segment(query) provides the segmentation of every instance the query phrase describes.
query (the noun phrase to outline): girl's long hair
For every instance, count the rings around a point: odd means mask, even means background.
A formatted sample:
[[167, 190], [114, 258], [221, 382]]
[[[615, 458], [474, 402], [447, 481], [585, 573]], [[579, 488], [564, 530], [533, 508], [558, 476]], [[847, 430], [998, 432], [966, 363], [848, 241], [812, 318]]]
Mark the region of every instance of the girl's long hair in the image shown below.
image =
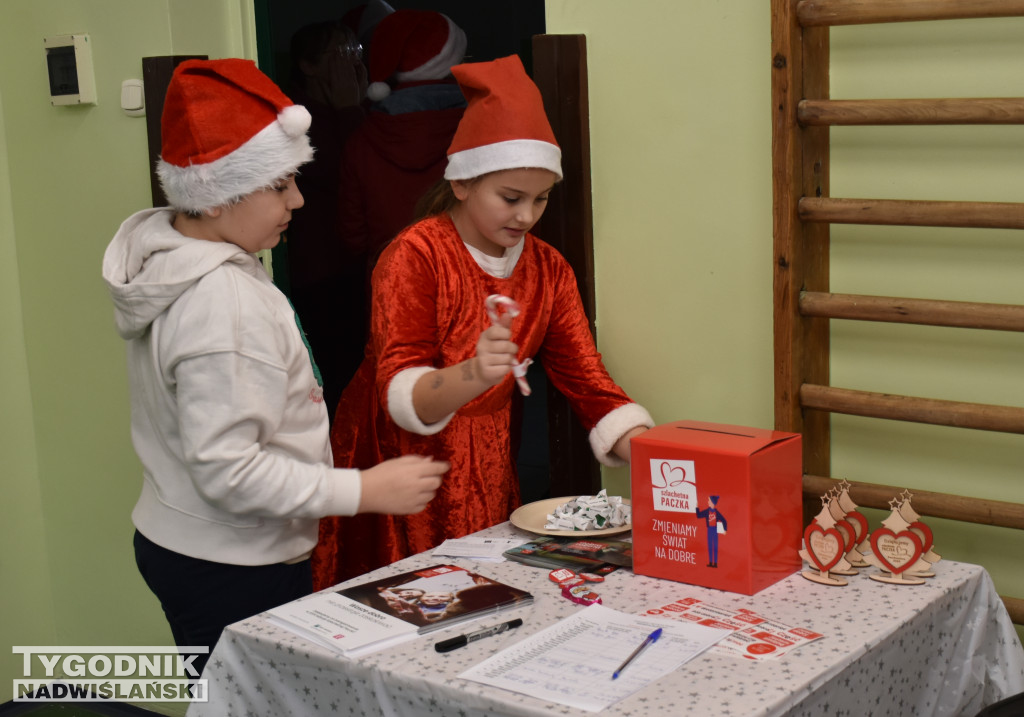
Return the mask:
[[[427, 190], [420, 198], [415, 206], [415, 214], [413, 223], [425, 218], [441, 214], [448, 213], [459, 204], [459, 200], [455, 197], [450, 180], [441, 179]], [[469, 187], [478, 182], [490, 173], [485, 174], [464, 181]]]
[[451, 187], [450, 181], [441, 179], [429, 188], [418, 201], [415, 207], [415, 215], [414, 222], [432, 216], [447, 213], [457, 205], [458, 201]]

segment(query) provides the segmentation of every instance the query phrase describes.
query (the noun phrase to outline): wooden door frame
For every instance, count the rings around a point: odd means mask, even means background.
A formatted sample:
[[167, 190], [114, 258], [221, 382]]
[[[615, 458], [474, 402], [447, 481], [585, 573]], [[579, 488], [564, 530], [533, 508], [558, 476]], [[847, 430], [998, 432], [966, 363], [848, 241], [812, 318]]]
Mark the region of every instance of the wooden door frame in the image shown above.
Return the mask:
[[168, 202], [160, 184], [156, 171], [161, 149], [161, 120], [166, 93], [175, 67], [182, 62], [189, 59], [208, 59], [207, 55], [146, 56], [142, 58], [143, 81], [147, 131], [149, 170], [152, 204], [155, 207], [167, 206]]
[[[573, 268], [586, 313], [596, 342], [591, 175], [586, 37], [582, 35], [544, 35], [533, 37], [533, 78], [542, 95], [546, 112], [562, 151], [563, 180], [552, 195], [545, 213], [535, 229], [535, 233], [560, 251]], [[556, 391], [548, 391], [550, 496], [592, 495], [601, 488], [600, 467], [591, 450], [588, 433], [575, 417], [566, 398]]]

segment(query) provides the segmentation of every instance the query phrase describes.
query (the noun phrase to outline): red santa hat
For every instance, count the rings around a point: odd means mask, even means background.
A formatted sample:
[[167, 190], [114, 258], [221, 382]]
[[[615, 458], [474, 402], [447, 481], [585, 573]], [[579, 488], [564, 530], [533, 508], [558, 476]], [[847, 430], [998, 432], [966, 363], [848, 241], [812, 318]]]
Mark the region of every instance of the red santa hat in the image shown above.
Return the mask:
[[312, 158], [313, 152], [306, 135], [312, 119], [305, 107], [295, 104], [250, 60], [222, 59], [218, 60], [187, 60], [176, 67], [167, 91], [161, 122], [162, 146], [157, 172], [164, 192], [171, 206], [180, 210], [198, 212], [233, 202], [248, 194], [272, 185]]
[[356, 35], [361, 43], [366, 47], [370, 47], [373, 31], [382, 19], [396, 10], [384, 0], [370, 0], [369, 2], [358, 5], [347, 11], [341, 18], [341, 22], [347, 25]]
[[451, 69], [467, 101], [467, 106], [448, 151], [448, 163], [444, 177], [448, 180], [472, 179], [494, 171], [524, 168], [541, 168], [550, 170], [561, 180], [561, 152], [547, 118], [539, 90], [526, 73], [519, 56], [514, 55], [486, 62], [459, 65]]
[[450, 18], [438, 12], [427, 10], [400, 9], [383, 18], [374, 31], [370, 45], [367, 96], [374, 101], [380, 101], [391, 93], [389, 81], [395, 84], [441, 80], [449, 76], [452, 66], [463, 61], [467, 45], [466, 34]]

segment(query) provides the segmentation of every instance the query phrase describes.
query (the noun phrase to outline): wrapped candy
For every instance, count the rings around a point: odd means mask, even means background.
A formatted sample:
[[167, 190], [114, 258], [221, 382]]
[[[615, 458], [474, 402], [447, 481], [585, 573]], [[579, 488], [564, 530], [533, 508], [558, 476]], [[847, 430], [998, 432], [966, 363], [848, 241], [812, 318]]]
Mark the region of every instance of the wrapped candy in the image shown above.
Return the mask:
[[[498, 325], [502, 308], [512, 318], [518, 317], [521, 310], [519, 304], [511, 298], [498, 294], [492, 294], [487, 297], [485, 301], [486, 310], [493, 324]], [[523, 396], [531, 395], [531, 389], [526, 378], [528, 367], [533, 363], [532, 359], [528, 358], [521, 362], [514, 364], [512, 368], [512, 372]]]
[[562, 588], [562, 596], [575, 603], [585, 605], [590, 605], [595, 603], [602, 604], [600, 596], [588, 586], [584, 585], [578, 585], [572, 586], [564, 585]]
[[552, 514], [547, 515], [547, 521], [544, 527], [548, 530], [583, 531], [622, 527], [631, 523], [631, 507], [623, 502], [620, 496], [607, 496], [606, 490], [602, 489], [596, 496], [581, 496], [558, 506]]

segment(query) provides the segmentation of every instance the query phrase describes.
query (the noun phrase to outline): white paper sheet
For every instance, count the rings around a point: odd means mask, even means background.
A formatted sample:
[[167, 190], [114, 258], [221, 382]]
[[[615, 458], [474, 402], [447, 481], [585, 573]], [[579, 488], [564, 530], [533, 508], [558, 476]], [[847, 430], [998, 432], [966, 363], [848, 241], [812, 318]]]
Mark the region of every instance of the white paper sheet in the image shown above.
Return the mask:
[[504, 551], [527, 542], [519, 538], [485, 538], [470, 536], [462, 538], [445, 540], [442, 544], [433, 550], [433, 555], [439, 557], [464, 557], [493, 562], [503, 562], [505, 559], [503, 555]]
[[[622, 613], [599, 604], [594, 604], [498, 653], [461, 674], [462, 678], [529, 695], [548, 701], [594, 712], [604, 709], [679, 667], [730, 634], [732, 630], [678, 622], [668, 619]], [[612, 674], [649, 633], [660, 627], [664, 630], [661, 638], [649, 646], [613, 681]]]

